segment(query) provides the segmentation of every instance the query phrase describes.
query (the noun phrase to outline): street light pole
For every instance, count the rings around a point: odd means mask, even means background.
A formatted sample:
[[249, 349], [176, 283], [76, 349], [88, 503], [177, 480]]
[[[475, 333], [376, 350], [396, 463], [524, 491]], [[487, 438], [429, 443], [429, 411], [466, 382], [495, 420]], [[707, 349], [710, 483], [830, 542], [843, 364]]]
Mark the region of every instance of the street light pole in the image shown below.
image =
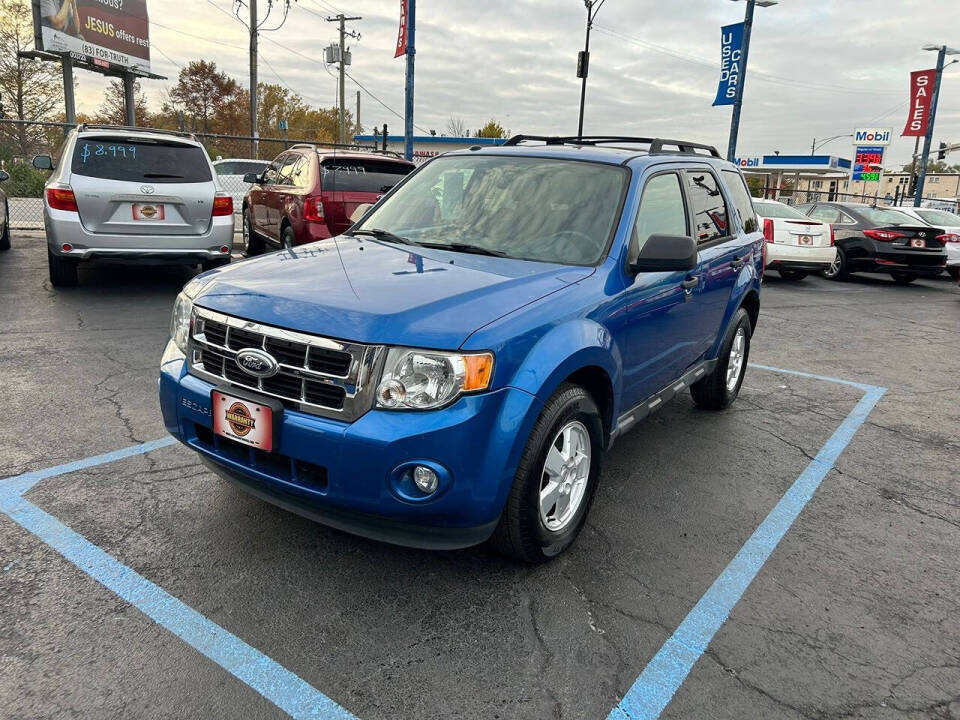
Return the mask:
[[945, 64], [945, 57], [947, 53], [956, 54], [960, 51], [950, 49], [945, 45], [938, 47], [926, 45], [925, 50], [938, 50], [936, 72], [930, 109], [930, 116], [925, 136], [918, 177], [914, 198], [914, 207], [920, 207], [922, 198], [930, 149], [932, 142], [939, 93], [942, 75]]
[[596, 16], [605, 0], [601, 0], [597, 2], [594, 0], [583, 0], [587, 11], [587, 21], [586, 28], [585, 45], [584, 49], [580, 55], [578, 66], [578, 76], [582, 78], [581, 92], [579, 112], [578, 131], [578, 139], [582, 138], [586, 87], [589, 64], [589, 48], [590, 34], [593, 22]]

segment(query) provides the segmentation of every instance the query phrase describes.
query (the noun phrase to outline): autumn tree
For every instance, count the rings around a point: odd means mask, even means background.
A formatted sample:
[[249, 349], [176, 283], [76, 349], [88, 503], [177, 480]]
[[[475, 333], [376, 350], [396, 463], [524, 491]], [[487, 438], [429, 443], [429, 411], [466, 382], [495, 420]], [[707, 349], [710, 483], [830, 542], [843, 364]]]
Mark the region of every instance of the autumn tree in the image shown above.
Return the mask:
[[[18, 52], [32, 48], [33, 34], [31, 3], [27, 0], [0, 0], [0, 90], [6, 115], [21, 120], [34, 121], [52, 119], [64, 97], [59, 66], [54, 63], [22, 58]], [[31, 127], [22, 124], [0, 126], [0, 141], [16, 155], [22, 158], [29, 157], [43, 146], [44, 134], [42, 129], [36, 126]]]
[[[183, 114], [187, 129], [208, 133], [226, 130], [225, 125], [232, 125], [231, 119], [235, 118], [241, 97], [240, 88], [237, 82], [225, 73], [217, 70], [216, 63], [203, 60], [193, 61], [180, 71], [176, 85], [168, 91], [168, 99], [164, 104], [163, 113], [169, 115]], [[231, 131], [236, 129], [230, 126]]]
[[477, 132], [477, 137], [490, 138], [505, 138], [507, 135], [503, 126], [493, 119], [491, 119], [479, 130]]
[[[123, 81], [112, 78], [105, 92], [104, 99], [95, 116], [94, 121], [98, 123], [118, 125], [126, 125], [126, 107]], [[138, 80], [134, 80], [134, 108], [136, 125], [141, 126], [152, 125], [145, 95]]]

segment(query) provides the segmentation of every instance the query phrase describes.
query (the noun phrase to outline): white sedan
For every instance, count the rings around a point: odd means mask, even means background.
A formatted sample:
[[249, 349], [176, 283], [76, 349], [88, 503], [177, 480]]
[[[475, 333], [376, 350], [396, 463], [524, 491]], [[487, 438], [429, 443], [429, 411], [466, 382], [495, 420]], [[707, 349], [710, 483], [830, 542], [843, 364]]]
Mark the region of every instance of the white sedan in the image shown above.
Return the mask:
[[960, 215], [940, 209], [905, 207], [895, 207], [896, 210], [933, 227], [942, 228], [946, 236], [944, 244], [947, 254], [946, 270], [956, 280], [960, 275]]
[[787, 280], [801, 280], [812, 272], [819, 272], [828, 269], [836, 257], [833, 229], [830, 224], [816, 221], [787, 205], [777, 201], [755, 199], [752, 204], [761, 221], [766, 247], [766, 268], [777, 270], [781, 277]]
[[248, 173], [261, 173], [270, 165], [270, 161], [254, 159], [230, 158], [225, 159], [219, 158], [213, 162], [214, 168], [223, 189], [232, 196], [235, 212], [239, 213], [243, 204], [243, 199], [251, 185], [243, 181], [243, 176]]

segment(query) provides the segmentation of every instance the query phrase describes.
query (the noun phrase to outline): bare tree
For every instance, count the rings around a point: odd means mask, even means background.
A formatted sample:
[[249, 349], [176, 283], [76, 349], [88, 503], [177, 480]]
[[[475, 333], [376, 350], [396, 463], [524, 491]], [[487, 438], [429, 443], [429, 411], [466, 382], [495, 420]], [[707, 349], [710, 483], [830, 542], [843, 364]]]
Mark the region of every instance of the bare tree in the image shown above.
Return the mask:
[[462, 118], [451, 116], [448, 121], [445, 129], [448, 135], [456, 137], [466, 137], [468, 134], [466, 123]]
[[[95, 121], [101, 123], [119, 125], [126, 125], [126, 113], [125, 94], [123, 82], [117, 79], [112, 79], [104, 92], [104, 99], [98, 110]], [[135, 121], [138, 126], [144, 126], [151, 125], [146, 98], [139, 81], [134, 80], [134, 103]]]

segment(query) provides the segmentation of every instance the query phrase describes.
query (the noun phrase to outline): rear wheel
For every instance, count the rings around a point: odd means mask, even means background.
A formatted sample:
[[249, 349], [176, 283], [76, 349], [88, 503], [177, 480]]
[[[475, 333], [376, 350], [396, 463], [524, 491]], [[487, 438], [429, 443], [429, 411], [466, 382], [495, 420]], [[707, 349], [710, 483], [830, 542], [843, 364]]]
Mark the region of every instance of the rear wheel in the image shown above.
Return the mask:
[[77, 267], [78, 263], [75, 259], [67, 257], [56, 256], [48, 248], [48, 257], [49, 277], [51, 284], [55, 287], [67, 287], [76, 286], [78, 281]]
[[561, 385], [545, 405], [531, 433], [517, 470], [509, 497], [490, 542], [497, 550], [526, 562], [540, 563], [558, 555], [574, 542], [586, 518], [599, 478], [603, 449], [603, 434], [600, 413], [591, 396], [580, 386], [566, 383]]
[[294, 229], [288, 225], [283, 230], [281, 234], [281, 247], [285, 249], [291, 249], [296, 246]]
[[5, 209], [3, 227], [0, 233], [0, 251], [6, 251], [11, 248], [10, 238], [9, 206], [5, 201]]
[[849, 272], [844, 252], [841, 248], [837, 248], [835, 259], [828, 268], [822, 271], [824, 277], [831, 280], [844, 280], [848, 278]]
[[781, 269], [777, 271], [783, 280], [794, 281], [798, 281], [803, 279], [809, 275], [807, 271], [785, 269]]
[[690, 386], [690, 391], [694, 401], [701, 409], [720, 410], [729, 407], [736, 399], [742, 385], [749, 356], [751, 329], [750, 319], [745, 309], [739, 308], [732, 321], [713, 372]]
[[955, 280], [960, 279], [960, 266], [954, 266], [946, 268], [948, 275]]
[[899, 285], [905, 285], [911, 283], [919, 277], [919, 275], [915, 273], [905, 272], [892, 272], [891, 276], [895, 283]]
[[264, 249], [264, 243], [262, 238], [253, 231], [252, 220], [252, 216], [249, 207], [244, 207], [242, 217], [242, 232], [244, 252], [244, 257], [252, 257], [263, 253]]

